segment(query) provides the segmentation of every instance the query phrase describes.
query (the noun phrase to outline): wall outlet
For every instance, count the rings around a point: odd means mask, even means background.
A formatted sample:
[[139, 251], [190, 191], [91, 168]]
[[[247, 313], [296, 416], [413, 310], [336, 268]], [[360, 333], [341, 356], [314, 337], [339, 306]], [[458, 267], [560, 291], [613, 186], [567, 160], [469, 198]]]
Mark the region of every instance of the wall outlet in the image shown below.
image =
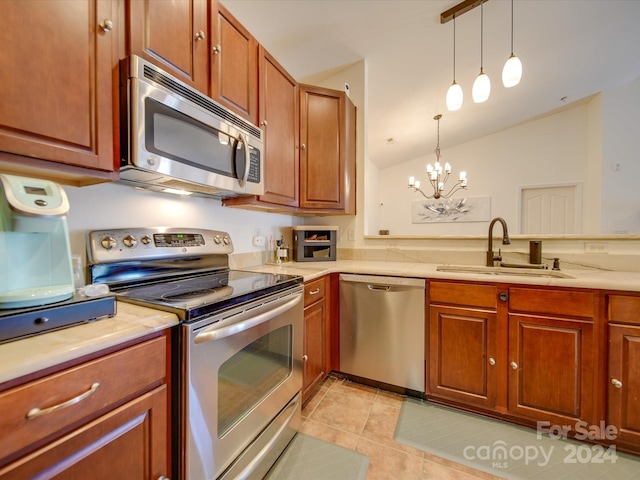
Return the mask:
[[253, 237], [253, 245], [257, 247], [264, 247], [264, 246], [266, 242], [265, 236], [259, 235], [257, 235]]
[[606, 242], [585, 242], [584, 247], [584, 252], [588, 254], [608, 254], [608, 246]]

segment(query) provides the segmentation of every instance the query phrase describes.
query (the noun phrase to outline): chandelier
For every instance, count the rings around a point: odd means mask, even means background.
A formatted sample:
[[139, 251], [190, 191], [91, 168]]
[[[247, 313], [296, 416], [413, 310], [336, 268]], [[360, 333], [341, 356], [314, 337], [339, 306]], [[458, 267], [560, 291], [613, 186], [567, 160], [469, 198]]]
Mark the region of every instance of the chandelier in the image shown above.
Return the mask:
[[409, 177], [409, 183], [408, 187], [413, 189], [413, 191], [421, 193], [425, 198], [430, 199], [448, 198], [458, 190], [467, 188], [467, 178], [465, 170], [460, 172], [458, 181], [447, 193], [443, 193], [446, 184], [449, 179], [452, 170], [452, 166], [448, 163], [442, 165], [440, 161], [439, 130], [439, 122], [442, 115], [439, 114], [433, 117], [438, 122], [437, 133], [437, 145], [435, 151], [436, 157], [436, 161], [434, 165], [428, 164], [426, 168], [428, 179], [433, 189], [433, 195], [427, 195], [424, 191], [419, 188], [421, 184], [419, 180], [415, 180], [414, 176]]

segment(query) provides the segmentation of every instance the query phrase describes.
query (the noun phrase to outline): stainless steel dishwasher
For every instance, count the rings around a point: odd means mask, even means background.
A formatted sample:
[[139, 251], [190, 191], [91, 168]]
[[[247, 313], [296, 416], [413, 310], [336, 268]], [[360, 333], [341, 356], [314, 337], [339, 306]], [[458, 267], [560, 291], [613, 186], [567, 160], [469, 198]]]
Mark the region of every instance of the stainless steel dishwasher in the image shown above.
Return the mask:
[[340, 371], [345, 374], [421, 393], [425, 393], [425, 279], [349, 274], [340, 274]]

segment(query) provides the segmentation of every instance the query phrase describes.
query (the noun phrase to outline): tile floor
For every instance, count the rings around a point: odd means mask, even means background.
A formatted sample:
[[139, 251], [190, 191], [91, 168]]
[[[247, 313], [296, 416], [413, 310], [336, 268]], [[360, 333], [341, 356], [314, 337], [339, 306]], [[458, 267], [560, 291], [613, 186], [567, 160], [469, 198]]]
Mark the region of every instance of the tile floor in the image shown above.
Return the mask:
[[368, 456], [370, 460], [366, 480], [496, 480], [500, 478], [421, 451], [394, 441], [393, 436], [403, 397], [389, 392], [351, 382], [332, 373], [323, 383], [315, 394], [307, 403], [302, 411], [303, 421], [301, 432], [360, 452]]

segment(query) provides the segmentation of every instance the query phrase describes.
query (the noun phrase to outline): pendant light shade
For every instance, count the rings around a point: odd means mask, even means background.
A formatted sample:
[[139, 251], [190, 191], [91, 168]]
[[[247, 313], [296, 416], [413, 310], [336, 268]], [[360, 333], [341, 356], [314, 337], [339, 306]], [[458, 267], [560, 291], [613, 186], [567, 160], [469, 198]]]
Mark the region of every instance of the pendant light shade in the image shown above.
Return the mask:
[[518, 85], [521, 79], [522, 75], [522, 64], [519, 58], [512, 53], [511, 55], [505, 63], [502, 73], [502, 77], [503, 85], [508, 88]]
[[475, 103], [483, 103], [489, 98], [491, 89], [491, 83], [489, 78], [481, 69], [481, 73], [477, 76], [472, 88], [472, 96]]
[[446, 101], [447, 107], [449, 111], [455, 111], [460, 109], [462, 105], [463, 101], [463, 91], [460, 85], [455, 82], [449, 87], [446, 97]]
[[513, 50], [513, 0], [511, 2], [511, 53], [503, 68], [502, 77], [503, 85], [508, 88], [518, 85], [522, 76], [522, 64], [518, 57], [514, 55]]
[[480, 103], [484, 102], [489, 98], [491, 89], [491, 83], [489, 78], [483, 71], [483, 2], [480, 4], [481, 8], [481, 62], [480, 73], [474, 82], [472, 89], [472, 95], [474, 103]]
[[446, 97], [446, 101], [447, 107], [449, 111], [455, 111], [460, 109], [462, 105], [463, 101], [463, 91], [460, 85], [456, 83], [455, 76], [455, 62], [456, 44], [455, 15], [453, 18], [454, 41], [453, 42], [453, 83], [449, 88]]

